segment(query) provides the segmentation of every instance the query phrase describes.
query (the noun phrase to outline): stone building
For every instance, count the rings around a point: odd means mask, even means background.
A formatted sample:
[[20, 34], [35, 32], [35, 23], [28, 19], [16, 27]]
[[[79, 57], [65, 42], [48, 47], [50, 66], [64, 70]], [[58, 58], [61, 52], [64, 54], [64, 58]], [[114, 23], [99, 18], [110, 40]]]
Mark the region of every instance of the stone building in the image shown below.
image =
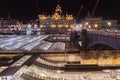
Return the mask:
[[50, 33], [54, 34], [58, 34], [56, 33], [61, 34], [65, 34], [73, 28], [74, 28], [75, 19], [74, 19], [73, 15], [69, 14], [66, 13], [66, 15], [62, 15], [62, 10], [60, 5], [58, 4], [55, 10], [55, 12], [51, 15], [47, 15], [43, 14], [39, 15], [39, 17], [41, 32], [42, 34], [46, 33], [47, 34], [52, 34]]

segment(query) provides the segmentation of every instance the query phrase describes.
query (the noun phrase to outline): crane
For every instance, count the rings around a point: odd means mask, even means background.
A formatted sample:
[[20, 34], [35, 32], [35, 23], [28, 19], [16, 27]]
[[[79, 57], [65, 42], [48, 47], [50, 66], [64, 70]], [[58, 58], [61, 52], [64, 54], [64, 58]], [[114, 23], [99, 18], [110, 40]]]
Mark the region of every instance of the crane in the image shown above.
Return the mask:
[[97, 0], [96, 4], [92, 12], [91, 18], [92, 17], [93, 17], [96, 9], [100, 1], [101, 0]]
[[81, 5], [80, 9], [77, 15], [76, 19], [78, 19], [79, 16], [83, 8], [83, 5]]

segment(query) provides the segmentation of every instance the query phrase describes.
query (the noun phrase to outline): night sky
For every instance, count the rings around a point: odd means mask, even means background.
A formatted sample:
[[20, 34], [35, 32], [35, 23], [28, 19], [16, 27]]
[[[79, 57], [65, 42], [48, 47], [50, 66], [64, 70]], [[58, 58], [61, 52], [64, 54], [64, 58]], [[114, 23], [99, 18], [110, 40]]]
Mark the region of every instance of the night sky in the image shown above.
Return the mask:
[[[47, 14], [51, 14], [53, 13], [56, 6], [58, 2], [57, 0], [0, 0], [0, 17], [6, 18], [8, 15], [9, 14], [12, 18], [16, 19], [20, 19], [25, 21], [26, 20], [33, 20], [37, 18], [38, 18], [38, 10], [40, 14], [44, 13]], [[58, 3], [62, 6], [63, 12], [63, 14], [67, 13], [71, 13], [72, 14], [76, 17], [76, 16], [79, 11], [81, 5], [85, 6], [84, 7], [79, 17], [79, 19], [85, 18], [87, 16], [88, 12], [91, 13], [96, 3], [96, 0], [60, 0], [60, 3]], [[94, 17], [104, 17], [106, 19], [120, 19], [120, 0], [100, 0], [100, 2], [96, 9]]]

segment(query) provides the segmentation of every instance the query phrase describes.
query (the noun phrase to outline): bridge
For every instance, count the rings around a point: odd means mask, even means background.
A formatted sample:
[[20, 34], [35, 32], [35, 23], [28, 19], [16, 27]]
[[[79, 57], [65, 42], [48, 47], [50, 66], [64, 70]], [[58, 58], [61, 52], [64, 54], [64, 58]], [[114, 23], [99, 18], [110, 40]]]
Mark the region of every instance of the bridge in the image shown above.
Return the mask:
[[92, 47], [96, 45], [101, 44], [105, 45], [117, 50], [120, 50], [120, 32], [110, 31], [95, 30], [82, 30], [81, 34], [82, 42], [83, 45], [81, 46], [86, 50], [88, 50]]

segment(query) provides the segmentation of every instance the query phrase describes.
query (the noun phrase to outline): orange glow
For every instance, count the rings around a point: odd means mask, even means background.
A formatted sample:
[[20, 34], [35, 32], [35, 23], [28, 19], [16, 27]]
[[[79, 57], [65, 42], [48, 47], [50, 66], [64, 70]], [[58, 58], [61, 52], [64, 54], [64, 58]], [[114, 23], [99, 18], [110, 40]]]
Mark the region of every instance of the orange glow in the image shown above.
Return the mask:
[[69, 27], [66, 23], [65, 26], [67, 29]]
[[52, 23], [51, 27], [54, 28], [57, 26], [53, 24]]
[[40, 28], [43, 28], [43, 25], [41, 23]]
[[72, 30], [74, 27], [74, 25], [71, 25]]
[[47, 18], [48, 17], [44, 15], [40, 15], [39, 18], [41, 20], [46, 20]]
[[94, 27], [97, 28], [98, 28], [98, 24], [94, 24]]
[[59, 28], [63, 28], [61, 27], [64, 25], [60, 24], [58, 26]]

